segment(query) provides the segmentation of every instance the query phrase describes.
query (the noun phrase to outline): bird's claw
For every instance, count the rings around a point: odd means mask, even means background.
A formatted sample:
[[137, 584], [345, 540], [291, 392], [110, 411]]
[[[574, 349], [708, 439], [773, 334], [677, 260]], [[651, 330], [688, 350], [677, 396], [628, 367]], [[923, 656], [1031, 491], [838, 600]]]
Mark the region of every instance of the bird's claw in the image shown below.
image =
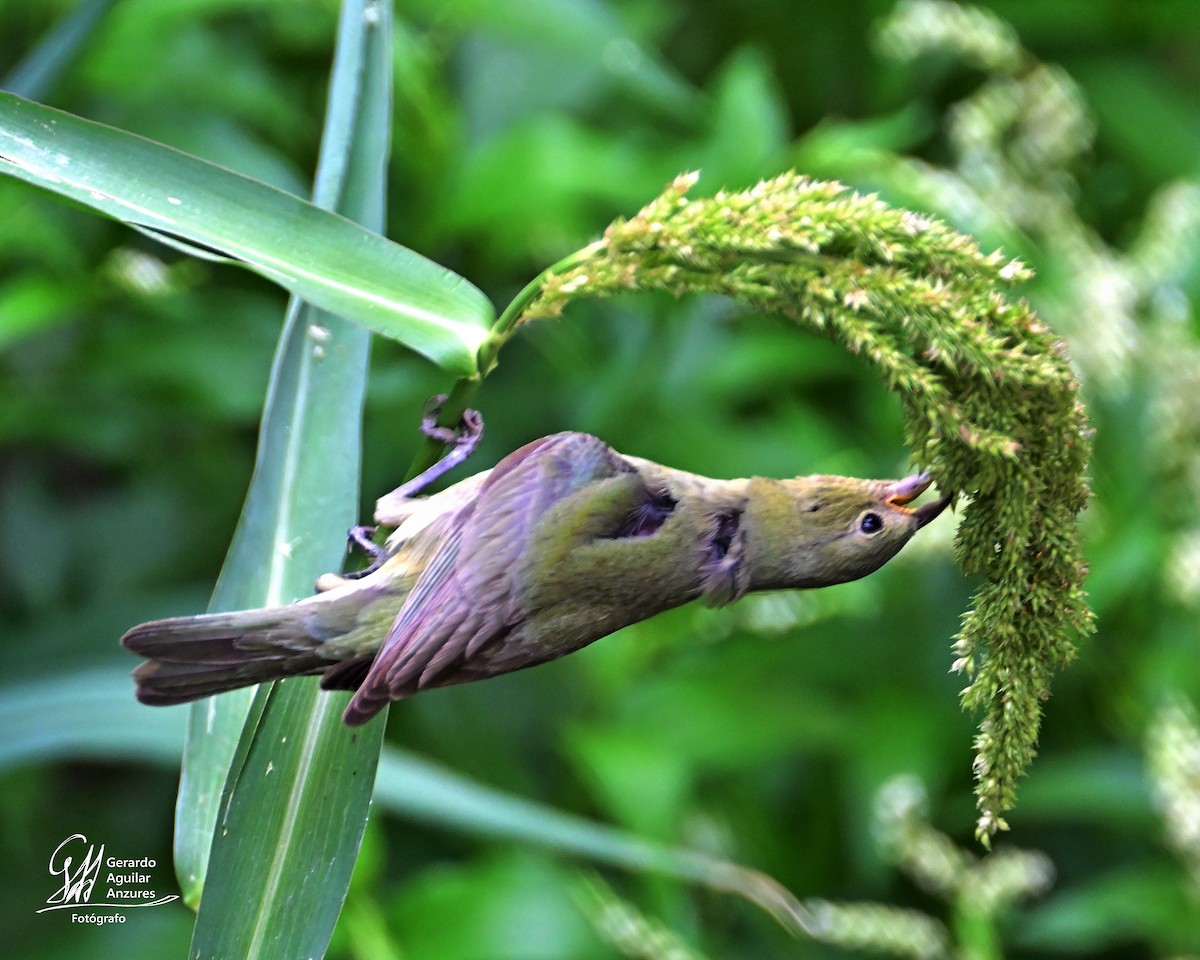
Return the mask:
[[379, 528], [375, 526], [359, 525], [350, 528], [346, 535], [350, 545], [357, 548], [367, 557], [373, 560], [377, 560], [382, 552], [383, 548], [373, 540]]
[[437, 424], [437, 419], [448, 397], [446, 394], [440, 394], [428, 401], [424, 410], [420, 428], [423, 435], [447, 446], [459, 447], [470, 444], [470, 448], [464, 456], [468, 455], [483, 435], [483, 420], [479, 411], [472, 409], [463, 410], [458, 426], [448, 427]]

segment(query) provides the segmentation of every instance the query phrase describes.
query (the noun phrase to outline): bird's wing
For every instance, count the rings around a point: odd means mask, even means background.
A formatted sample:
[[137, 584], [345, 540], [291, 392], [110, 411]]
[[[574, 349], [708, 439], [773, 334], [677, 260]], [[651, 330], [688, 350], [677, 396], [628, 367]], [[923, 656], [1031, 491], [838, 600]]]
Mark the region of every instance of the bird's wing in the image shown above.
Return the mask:
[[566, 433], [539, 439], [513, 452], [492, 470], [475, 499], [462, 508], [404, 604], [344, 716], [347, 724], [363, 723], [390, 701], [436, 684], [489, 642], [501, 640], [521, 624], [521, 612], [514, 578], [536, 522], [558, 502], [589, 484], [627, 474], [640, 485], [636, 471], [627, 461], [600, 440], [586, 434]]

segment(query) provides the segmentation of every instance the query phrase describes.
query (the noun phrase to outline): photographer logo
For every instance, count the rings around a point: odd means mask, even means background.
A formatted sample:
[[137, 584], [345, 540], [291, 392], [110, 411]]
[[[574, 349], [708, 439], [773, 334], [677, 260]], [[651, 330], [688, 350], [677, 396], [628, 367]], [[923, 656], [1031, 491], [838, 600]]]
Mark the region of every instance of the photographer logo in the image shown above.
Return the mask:
[[160, 896], [153, 886], [153, 871], [158, 865], [154, 858], [126, 858], [106, 855], [104, 844], [91, 844], [85, 835], [77, 833], [66, 838], [52, 853], [48, 865], [50, 875], [59, 879], [60, 887], [49, 896], [38, 913], [64, 909], [71, 913], [73, 922], [92, 923], [124, 923], [126, 918], [121, 911], [134, 908], [163, 905], [179, 899], [178, 895]]

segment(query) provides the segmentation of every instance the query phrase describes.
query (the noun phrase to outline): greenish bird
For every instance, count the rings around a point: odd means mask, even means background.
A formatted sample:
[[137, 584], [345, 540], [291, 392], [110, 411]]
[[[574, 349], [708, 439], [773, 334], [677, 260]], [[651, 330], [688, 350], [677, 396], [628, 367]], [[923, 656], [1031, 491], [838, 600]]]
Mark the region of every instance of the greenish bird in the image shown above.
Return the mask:
[[154, 621], [132, 628], [120, 642], [148, 660], [134, 672], [139, 700], [152, 705], [176, 704], [267, 680], [321, 673], [321, 687], [355, 691], [343, 717], [350, 726], [366, 722], [388, 703], [426, 689], [483, 679], [563, 657], [621, 628], [693, 600], [721, 606], [756, 590], [823, 587], [862, 578], [880, 568], [949, 504], [949, 496], [915, 509], [907, 506], [932, 484], [927, 473], [891, 481], [820, 475], [794, 478], [712, 479], [618, 453], [594, 436], [569, 431], [535, 440], [505, 457], [497, 466], [428, 497], [412, 496], [411, 484], [378, 502], [376, 521], [394, 528], [365, 576], [322, 576], [315, 595], [285, 606]]

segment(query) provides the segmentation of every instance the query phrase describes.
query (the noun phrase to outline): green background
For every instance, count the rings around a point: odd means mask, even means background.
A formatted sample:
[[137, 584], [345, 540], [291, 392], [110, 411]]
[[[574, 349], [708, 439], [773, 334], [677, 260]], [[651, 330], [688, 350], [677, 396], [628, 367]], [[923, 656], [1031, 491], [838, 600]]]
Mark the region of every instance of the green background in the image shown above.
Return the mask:
[[[1166, 957], [1200, 952], [1200, 914], [1186, 856], [1170, 846], [1145, 745], [1159, 708], [1173, 692], [1200, 704], [1200, 487], [1196, 293], [1200, 222], [1200, 9], [1193, 3], [1004, 2], [986, 5], [1012, 24], [1031, 56], [1065, 70], [1096, 136], [1080, 154], [1055, 154], [1070, 138], [1005, 145], [1028, 196], [1069, 198], [1065, 210], [1034, 202], [955, 145], [956, 106], [995, 82], [990, 71], [939, 53], [905, 66], [882, 54], [874, 32], [892, 3], [798, 2], [439, 3], [399, 0], [390, 236], [469, 278], [501, 306], [538, 270], [595, 238], [613, 217], [634, 212], [680, 170], [701, 169], [700, 192], [743, 187], [792, 166], [937, 215], [1028, 262], [1040, 276], [1025, 293], [1070, 345], [1096, 429], [1095, 504], [1083, 520], [1098, 629], [1048, 701], [1040, 751], [1002, 844], [1043, 851], [1056, 866], [1054, 888], [1014, 910], [1001, 923], [1006, 956]], [[891, 865], [873, 836], [874, 796], [891, 776], [912, 772], [927, 786], [932, 823], [972, 850], [971, 717], [959, 712], [949, 644], [971, 591], [951, 559], [952, 522], [941, 522], [873, 578], [814, 594], [756, 598], [724, 611], [679, 609], [538, 670], [423, 695], [390, 711], [387, 738], [485, 784], [666, 843], [703, 850], [766, 871], [800, 897], [893, 903], [945, 917], [944, 907]], [[0, 181], [0, 624], [5, 690], [28, 697], [27, 730], [39, 729], [38, 692], [84, 672], [97, 683], [126, 684], [117, 636], [136, 621], [204, 609], [244, 497], [284, 294], [244, 272], [184, 258], [108, 221], [8, 180]], [[716, 476], [823, 472], [896, 477], [908, 468], [897, 403], [861, 364], [831, 345], [723, 302], [642, 296], [573, 307], [563, 320], [529, 327], [509, 345], [477, 397], [488, 430], [473, 465], [481, 469], [529, 439], [564, 428], [595, 432], [622, 451]], [[315, 160], [336, 15], [333, 2], [121, 0], [100, 19], [42, 100], [306, 194]], [[473, 831], [375, 816], [331, 957], [602, 957], [622, 955], [580, 904], [578, 861]], [[169, 861], [176, 773], [171, 760], [116, 741], [86, 758], [24, 759], [0, 769], [0, 910], [10, 957], [183, 956], [192, 915], [179, 905], [132, 912], [128, 923], [95, 929], [35, 911], [57, 887], [45, 866], [55, 845], [75, 831], [107, 840], [111, 854]], [[702, 957], [840, 957], [839, 949], [795, 941], [750, 905], [650, 876], [604, 873], [616, 894]], [[420, 405], [451, 382], [429, 363], [377, 338], [367, 401], [361, 514], [400, 480], [416, 448]], [[17, 64], [71, 5], [0, 2], [0, 76]], [[147, 725], [172, 722], [147, 709], [134, 715]]]

